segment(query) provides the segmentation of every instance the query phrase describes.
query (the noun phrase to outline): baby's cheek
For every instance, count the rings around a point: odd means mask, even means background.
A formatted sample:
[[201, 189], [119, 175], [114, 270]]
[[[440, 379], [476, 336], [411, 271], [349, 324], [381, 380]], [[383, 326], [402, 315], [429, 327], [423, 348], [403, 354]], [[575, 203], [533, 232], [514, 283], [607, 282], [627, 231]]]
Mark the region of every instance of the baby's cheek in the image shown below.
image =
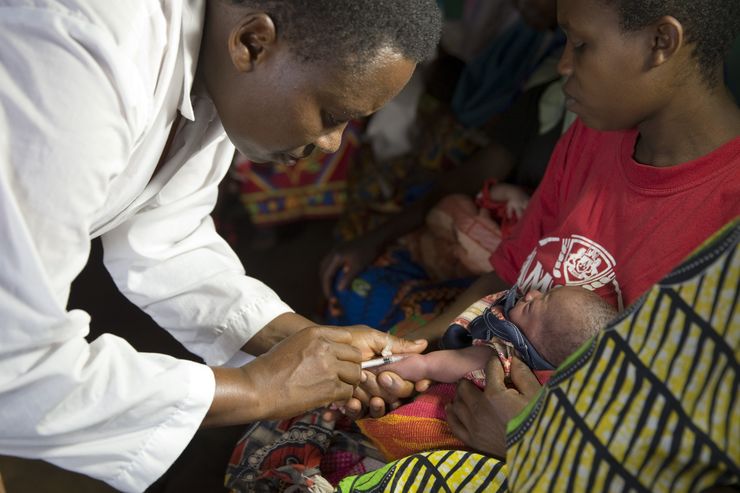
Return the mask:
[[526, 318], [524, 315], [520, 304], [516, 304], [509, 312], [508, 315], [508, 319], [518, 327], [519, 327], [521, 331], [521, 327], [526, 326]]
[[544, 332], [544, 326], [540, 324], [532, 324], [526, 331], [522, 331], [529, 341], [534, 348], [538, 350], [543, 347], [543, 343], [545, 342]]

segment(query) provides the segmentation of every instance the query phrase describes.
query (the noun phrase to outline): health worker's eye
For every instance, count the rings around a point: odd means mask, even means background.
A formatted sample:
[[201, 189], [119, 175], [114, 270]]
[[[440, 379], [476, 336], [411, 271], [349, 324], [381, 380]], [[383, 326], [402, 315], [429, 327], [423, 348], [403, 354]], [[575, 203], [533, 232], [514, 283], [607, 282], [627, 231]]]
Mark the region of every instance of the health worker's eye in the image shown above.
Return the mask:
[[327, 112], [322, 112], [322, 123], [325, 127], [330, 128], [338, 127], [347, 122], [346, 121]]

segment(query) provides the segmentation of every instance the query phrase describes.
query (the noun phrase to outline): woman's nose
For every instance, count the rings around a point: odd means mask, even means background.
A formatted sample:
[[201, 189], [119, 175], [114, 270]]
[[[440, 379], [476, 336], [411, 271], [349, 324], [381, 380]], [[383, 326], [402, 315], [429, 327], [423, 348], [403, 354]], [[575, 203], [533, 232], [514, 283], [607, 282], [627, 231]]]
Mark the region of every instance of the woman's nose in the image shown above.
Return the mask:
[[571, 42], [567, 40], [564, 50], [558, 63], [557, 68], [558, 72], [561, 76], [568, 77], [572, 74], [573, 70], [572, 65], [572, 56], [573, 50]]

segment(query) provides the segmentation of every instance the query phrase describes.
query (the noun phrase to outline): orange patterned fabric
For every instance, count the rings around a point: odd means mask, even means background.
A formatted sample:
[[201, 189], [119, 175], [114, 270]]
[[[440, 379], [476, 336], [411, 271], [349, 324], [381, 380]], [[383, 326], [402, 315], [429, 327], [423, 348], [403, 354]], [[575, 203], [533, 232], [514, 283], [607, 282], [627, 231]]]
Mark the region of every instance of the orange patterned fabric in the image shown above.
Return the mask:
[[[429, 390], [415, 398], [413, 402], [404, 405], [380, 418], [366, 418], [355, 421], [364, 435], [370, 439], [388, 461], [396, 460], [417, 453], [441, 449], [470, 450], [464, 443], [453, 435], [446, 420], [445, 406], [455, 398], [456, 384], [437, 383], [431, 386]], [[554, 372], [550, 370], [533, 372], [543, 386]], [[474, 378], [473, 382], [480, 386], [484, 382]]]
[[402, 406], [380, 418], [364, 418], [356, 422], [364, 435], [371, 439], [387, 460], [396, 460], [417, 452], [439, 449], [466, 449], [465, 445], [452, 434], [446, 421], [445, 405], [454, 399], [456, 385], [452, 384], [435, 384], [426, 392], [417, 397], [413, 402]]

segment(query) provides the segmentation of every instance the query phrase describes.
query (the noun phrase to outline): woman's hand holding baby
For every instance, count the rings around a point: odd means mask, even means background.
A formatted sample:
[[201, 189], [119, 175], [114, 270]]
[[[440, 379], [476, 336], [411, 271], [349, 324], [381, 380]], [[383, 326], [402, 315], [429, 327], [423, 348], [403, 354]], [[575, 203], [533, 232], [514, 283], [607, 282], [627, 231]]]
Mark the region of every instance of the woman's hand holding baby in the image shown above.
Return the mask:
[[466, 444], [479, 451], [501, 459], [506, 457], [506, 424], [524, 409], [531, 399], [535, 397], [542, 388], [534, 374], [521, 360], [515, 357], [512, 361], [510, 376], [515, 388], [507, 388], [504, 379], [504, 371], [497, 355], [493, 355], [485, 367], [487, 383], [482, 393], [474, 384], [467, 380], [463, 380], [459, 383], [455, 400], [446, 409], [448, 422], [453, 433]]

